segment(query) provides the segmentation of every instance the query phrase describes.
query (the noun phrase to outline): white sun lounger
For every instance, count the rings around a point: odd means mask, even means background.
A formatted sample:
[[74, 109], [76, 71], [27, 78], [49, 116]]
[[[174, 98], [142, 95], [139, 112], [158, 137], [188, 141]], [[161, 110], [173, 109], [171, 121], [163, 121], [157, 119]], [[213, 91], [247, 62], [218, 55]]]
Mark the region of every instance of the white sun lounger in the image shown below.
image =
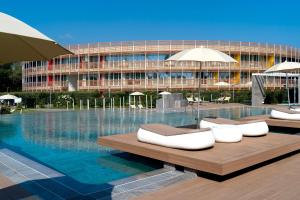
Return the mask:
[[298, 111], [296, 111], [288, 109], [273, 109], [271, 112], [271, 118], [287, 120], [300, 120], [300, 112]]
[[137, 139], [142, 142], [158, 145], [166, 147], [190, 150], [196, 150], [208, 148], [214, 146], [215, 140], [211, 130], [209, 129], [195, 129], [193, 130], [176, 128], [174, 127], [162, 124], [145, 124], [147, 125], [142, 125], [139, 129], [137, 133]]
[[243, 136], [261, 136], [266, 135], [269, 131], [269, 129], [267, 123], [263, 120], [248, 120], [240, 121], [227, 119], [221, 118], [204, 118], [204, 119], [200, 121], [200, 128], [211, 128], [220, 125], [234, 125], [242, 131]]

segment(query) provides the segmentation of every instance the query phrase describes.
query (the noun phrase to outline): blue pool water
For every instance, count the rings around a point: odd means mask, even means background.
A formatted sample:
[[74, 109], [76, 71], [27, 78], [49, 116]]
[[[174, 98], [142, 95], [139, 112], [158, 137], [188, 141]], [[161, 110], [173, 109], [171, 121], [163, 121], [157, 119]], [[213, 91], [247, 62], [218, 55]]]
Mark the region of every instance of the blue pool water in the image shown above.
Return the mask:
[[[195, 113], [188, 112], [178, 113], [161, 113], [149, 111], [138, 111], [134, 112], [127, 110], [108, 110], [104, 111], [100, 110], [57, 112], [35, 112], [22, 114], [6, 115], [0, 115], [0, 143], [10, 148], [50, 167], [82, 183], [95, 184], [105, 183], [145, 172], [153, 170], [156, 166], [146, 160], [137, 160], [137, 158], [129, 156], [121, 156], [116, 151], [97, 145], [97, 138], [101, 136], [131, 132], [137, 130], [140, 124], [149, 123], [164, 123], [176, 126], [186, 125], [195, 123]], [[210, 116], [218, 116], [228, 118], [239, 118], [251, 115], [265, 114], [269, 113], [269, 109], [249, 108], [221, 109], [217, 110], [201, 111], [201, 117]]]

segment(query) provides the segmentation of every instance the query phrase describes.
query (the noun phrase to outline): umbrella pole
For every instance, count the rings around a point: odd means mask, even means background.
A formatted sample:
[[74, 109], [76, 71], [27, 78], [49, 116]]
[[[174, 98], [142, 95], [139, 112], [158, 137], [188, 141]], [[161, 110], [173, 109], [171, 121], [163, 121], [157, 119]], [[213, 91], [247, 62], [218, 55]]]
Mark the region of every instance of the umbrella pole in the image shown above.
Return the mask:
[[199, 123], [200, 113], [199, 106], [200, 102], [201, 90], [201, 76], [202, 66], [202, 62], [200, 62], [199, 71], [199, 76], [198, 91], [198, 95], [197, 110], [197, 126], [199, 129]]
[[288, 73], [286, 73], [286, 86], [288, 97], [288, 105], [290, 109], [290, 97], [288, 83]]

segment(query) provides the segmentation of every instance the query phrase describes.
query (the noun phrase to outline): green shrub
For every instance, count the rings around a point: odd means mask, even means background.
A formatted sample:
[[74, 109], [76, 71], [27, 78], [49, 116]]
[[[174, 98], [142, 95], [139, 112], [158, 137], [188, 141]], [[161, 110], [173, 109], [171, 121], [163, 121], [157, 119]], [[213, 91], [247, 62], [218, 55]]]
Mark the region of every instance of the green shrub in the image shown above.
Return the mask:
[[266, 90], [266, 96], [264, 102], [266, 104], [274, 104], [287, 103], [288, 99], [287, 94], [287, 90], [283, 89], [276, 89], [274, 90]]
[[[51, 96], [51, 102], [54, 108], [66, 108], [67, 101], [71, 109], [74, 99], [74, 104], [77, 109], [80, 105], [80, 100], [82, 100], [82, 106], [87, 107], [87, 99], [89, 99], [91, 108], [95, 106], [95, 98], [96, 100], [97, 107], [103, 107], [103, 100], [105, 100], [105, 106], [109, 107], [112, 98], [114, 98], [114, 102], [115, 107], [119, 107], [120, 103], [123, 105], [123, 97], [125, 101], [125, 106], [129, 106], [129, 94], [132, 92], [117, 92], [107, 93], [103, 94], [98, 91], [76, 91], [74, 92], [50, 92], [30, 92], [16, 92], [12, 93], [12, 94], [22, 98], [22, 103], [25, 107], [30, 108], [35, 108], [37, 107], [44, 108], [48, 106], [50, 102], [50, 94]], [[234, 91], [222, 90], [215, 90], [211, 91], [202, 89], [201, 94], [201, 99], [203, 96], [206, 101], [210, 101], [216, 99], [222, 96], [231, 96], [231, 102], [244, 103], [251, 100], [251, 91], [247, 90]], [[150, 96], [152, 96], [152, 106], [155, 107], [156, 105], [156, 100], [162, 97], [155, 91], [142, 91], [145, 95], [141, 97], [141, 101], [144, 106], [146, 106], [146, 94], [148, 101], [148, 107], [150, 107]], [[195, 90], [179, 90], [177, 91], [172, 91], [172, 93], [183, 93], [184, 97], [192, 96], [197, 97], [199, 93]], [[61, 96], [66, 96], [69, 98], [67, 100], [63, 100]], [[284, 97], [279, 96], [280, 92], [276, 98], [281, 99]], [[139, 97], [135, 97], [137, 105]], [[131, 97], [131, 104], [133, 104], [133, 97]]]

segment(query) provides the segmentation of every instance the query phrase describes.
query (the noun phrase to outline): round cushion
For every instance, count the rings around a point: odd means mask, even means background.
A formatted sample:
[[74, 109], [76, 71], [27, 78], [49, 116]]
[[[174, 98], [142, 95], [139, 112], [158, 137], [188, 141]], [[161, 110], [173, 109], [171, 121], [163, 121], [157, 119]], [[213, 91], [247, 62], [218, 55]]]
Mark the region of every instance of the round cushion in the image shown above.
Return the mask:
[[242, 139], [243, 134], [242, 133], [240, 129], [235, 125], [220, 125], [212, 127], [212, 131], [215, 138], [216, 142], [222, 142], [227, 143], [240, 142]]
[[267, 123], [264, 121], [260, 121], [262, 122], [244, 123], [246, 124], [237, 125], [237, 126], [241, 131], [244, 137], [245, 136], [261, 136], [266, 135], [269, 131], [269, 129]]
[[271, 117], [274, 118], [278, 119], [293, 120], [300, 120], [300, 112], [299, 114], [297, 113], [293, 114], [289, 113], [276, 110], [272, 110], [271, 113]]
[[212, 122], [209, 122], [205, 120], [201, 120], [200, 123], [200, 128], [211, 128], [215, 126], [216, 126], [220, 125]]
[[140, 128], [137, 133], [137, 137], [139, 141], [147, 143], [154, 144], [167, 147], [191, 150], [195, 150], [208, 148], [214, 146], [215, 142], [214, 135], [213, 135], [211, 130], [200, 132], [190, 133], [177, 135], [167, 136], [162, 135]]

